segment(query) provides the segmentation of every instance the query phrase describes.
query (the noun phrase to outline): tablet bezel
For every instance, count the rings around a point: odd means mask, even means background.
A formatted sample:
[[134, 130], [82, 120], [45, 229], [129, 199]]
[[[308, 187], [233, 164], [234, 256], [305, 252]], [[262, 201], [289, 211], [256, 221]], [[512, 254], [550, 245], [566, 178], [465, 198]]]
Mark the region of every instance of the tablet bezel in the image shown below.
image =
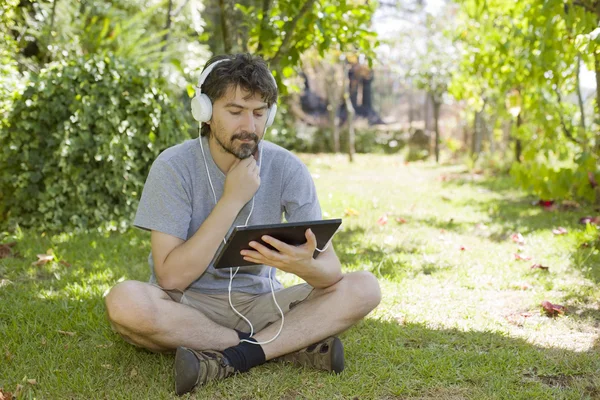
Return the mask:
[[[215, 269], [237, 267], [256, 266], [257, 264], [244, 260], [240, 253], [242, 249], [254, 250], [247, 244], [251, 241], [256, 241], [272, 249], [274, 248], [260, 239], [265, 235], [271, 236], [292, 245], [300, 245], [306, 242], [305, 234], [306, 230], [310, 228], [317, 238], [317, 248], [323, 249], [341, 225], [342, 219], [329, 219], [327, 220], [321, 220], [286, 223], [245, 226], [236, 226], [227, 234], [225, 243], [222, 242], [214, 258], [213, 265]], [[319, 252], [315, 250], [313, 257], [317, 256]]]

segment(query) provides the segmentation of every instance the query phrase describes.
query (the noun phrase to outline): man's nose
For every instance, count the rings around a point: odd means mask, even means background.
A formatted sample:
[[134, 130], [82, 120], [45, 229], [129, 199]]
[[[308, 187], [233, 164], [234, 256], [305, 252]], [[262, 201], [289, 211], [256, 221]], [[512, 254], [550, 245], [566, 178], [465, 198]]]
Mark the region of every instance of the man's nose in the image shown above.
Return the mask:
[[253, 113], [246, 113], [243, 122], [243, 126], [244, 130], [251, 133], [255, 133], [256, 127], [256, 122]]

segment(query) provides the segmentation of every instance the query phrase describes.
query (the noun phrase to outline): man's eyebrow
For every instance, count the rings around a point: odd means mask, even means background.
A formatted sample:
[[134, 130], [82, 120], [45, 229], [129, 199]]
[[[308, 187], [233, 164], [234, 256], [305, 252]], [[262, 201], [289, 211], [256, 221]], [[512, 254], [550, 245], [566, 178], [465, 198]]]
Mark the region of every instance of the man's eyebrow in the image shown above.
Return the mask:
[[[247, 109], [247, 107], [245, 107], [239, 104], [230, 102], [225, 105], [225, 108], [232, 107], [242, 109]], [[263, 110], [268, 108], [268, 106], [269, 105], [265, 104], [264, 105], [254, 109], [255, 110]]]

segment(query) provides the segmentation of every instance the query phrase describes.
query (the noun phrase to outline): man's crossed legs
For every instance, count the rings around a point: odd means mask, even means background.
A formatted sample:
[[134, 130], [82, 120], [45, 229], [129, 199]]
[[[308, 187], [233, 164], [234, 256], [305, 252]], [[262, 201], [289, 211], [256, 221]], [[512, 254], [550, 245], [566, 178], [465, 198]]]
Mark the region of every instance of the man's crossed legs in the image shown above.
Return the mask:
[[[270, 343], [259, 345], [239, 342], [249, 328], [246, 323], [231, 310], [226, 294], [221, 296], [209, 296], [188, 291], [182, 296], [174, 292], [168, 293], [153, 285], [136, 281], [125, 281], [113, 287], [105, 299], [109, 318], [115, 330], [131, 343], [157, 352], [177, 351], [175, 366], [176, 371], [176, 393], [182, 394], [210, 380], [223, 378], [266, 361], [278, 358], [332, 370], [340, 370], [340, 351], [343, 365], [343, 350], [339, 339], [331, 337], [353, 326], [379, 304], [381, 296], [378, 282], [372, 274], [360, 271], [346, 274], [339, 282], [325, 289], [313, 289], [307, 285], [300, 285], [277, 292], [278, 302], [285, 314], [285, 322], [279, 337]], [[252, 339], [257, 342], [266, 342], [275, 336], [280, 326], [280, 316], [272, 301], [271, 292], [258, 296], [232, 295], [233, 305], [255, 325], [255, 333]], [[317, 360], [321, 351], [329, 357], [328, 361]], [[222, 304], [216, 308], [216, 301]]]

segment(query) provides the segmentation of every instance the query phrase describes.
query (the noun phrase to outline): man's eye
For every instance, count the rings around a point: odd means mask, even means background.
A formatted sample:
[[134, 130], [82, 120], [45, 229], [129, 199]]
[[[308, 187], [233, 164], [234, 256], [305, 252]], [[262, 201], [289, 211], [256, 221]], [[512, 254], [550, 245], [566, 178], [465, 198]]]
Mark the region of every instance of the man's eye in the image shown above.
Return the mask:
[[241, 111], [236, 112], [230, 111], [230, 114], [235, 115], [240, 115], [241, 113]]
[[257, 117], [261, 117], [265, 114], [261, 113], [255, 113], [254, 115]]

